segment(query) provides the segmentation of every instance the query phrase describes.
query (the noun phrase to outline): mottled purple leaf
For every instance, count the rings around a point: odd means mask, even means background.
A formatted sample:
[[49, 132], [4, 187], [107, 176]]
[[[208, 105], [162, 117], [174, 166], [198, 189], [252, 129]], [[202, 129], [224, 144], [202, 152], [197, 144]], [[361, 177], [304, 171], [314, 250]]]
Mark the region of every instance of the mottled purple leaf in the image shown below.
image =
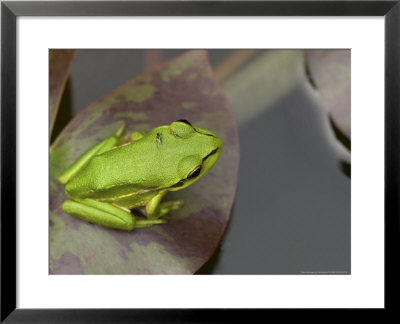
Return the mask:
[[49, 134], [51, 135], [56, 118], [58, 109], [62, 95], [68, 76], [69, 70], [75, 54], [75, 50], [50, 50], [49, 53], [49, 103], [50, 125], [50, 130]]
[[[212, 255], [223, 234], [229, 218], [236, 188], [239, 157], [239, 147], [237, 129], [231, 108], [214, 77], [205, 51], [190, 51], [178, 58], [142, 74], [90, 105], [69, 123], [51, 147], [50, 162], [50, 274], [192, 274], [202, 266]], [[64, 187], [55, 180], [59, 173], [88, 148], [116, 131], [125, 121], [127, 132], [140, 131], [148, 131], [154, 127], [167, 124], [179, 119], [186, 119], [196, 126], [208, 129], [218, 135], [224, 141], [224, 147], [219, 159], [212, 169], [200, 180], [184, 190], [168, 193], [164, 200], [184, 199], [185, 203], [182, 209], [174, 211], [164, 217], [169, 221], [165, 224], [131, 231], [116, 230], [94, 225], [64, 213], [61, 209], [62, 202], [67, 198], [64, 192]]]
[[307, 64], [311, 78], [320, 96], [322, 102], [329, 112], [335, 125], [339, 128], [342, 133], [350, 139], [351, 137], [351, 50], [306, 50], [306, 56]]

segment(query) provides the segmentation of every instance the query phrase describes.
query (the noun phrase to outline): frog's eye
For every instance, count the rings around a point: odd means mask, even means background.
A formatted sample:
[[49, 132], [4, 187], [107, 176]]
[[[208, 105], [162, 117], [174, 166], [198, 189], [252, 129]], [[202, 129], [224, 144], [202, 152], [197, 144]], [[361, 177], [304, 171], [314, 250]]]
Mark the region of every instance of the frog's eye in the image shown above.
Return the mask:
[[192, 126], [191, 123], [184, 119], [181, 119], [176, 121], [177, 122], [181, 122], [189, 125]]
[[198, 177], [201, 172], [201, 166], [196, 167], [190, 174], [189, 172], [189, 175], [187, 177], [187, 179], [192, 179]]

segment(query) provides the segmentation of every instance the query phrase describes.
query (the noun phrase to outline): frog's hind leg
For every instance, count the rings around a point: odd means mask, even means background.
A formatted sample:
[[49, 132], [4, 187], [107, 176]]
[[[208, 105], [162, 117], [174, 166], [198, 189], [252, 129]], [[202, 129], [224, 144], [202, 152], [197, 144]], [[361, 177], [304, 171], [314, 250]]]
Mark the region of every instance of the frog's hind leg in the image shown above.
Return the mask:
[[118, 145], [121, 136], [125, 129], [125, 125], [122, 125], [115, 134], [109, 137], [98, 143], [90, 148], [84, 153], [71, 165], [67, 169], [62, 172], [58, 178], [58, 181], [63, 184], [65, 184], [77, 173], [95, 156], [99, 154], [103, 153], [109, 150]]
[[67, 213], [76, 216], [86, 221], [107, 227], [125, 230], [131, 230], [135, 228], [142, 228], [164, 223], [166, 222], [162, 220], [138, 220], [127, 210], [119, 206], [115, 206], [111, 204], [90, 199], [79, 199], [75, 200], [65, 200], [61, 208]]

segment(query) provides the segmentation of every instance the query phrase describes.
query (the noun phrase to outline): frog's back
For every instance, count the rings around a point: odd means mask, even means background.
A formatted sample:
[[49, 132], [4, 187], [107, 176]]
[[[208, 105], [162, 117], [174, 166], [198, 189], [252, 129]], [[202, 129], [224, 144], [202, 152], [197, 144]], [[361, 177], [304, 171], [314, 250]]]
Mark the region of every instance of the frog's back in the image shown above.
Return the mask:
[[[157, 190], [160, 184], [164, 184], [168, 186], [173, 184], [173, 177], [168, 166], [168, 162], [163, 158], [155, 145], [149, 145], [144, 141], [138, 141], [111, 150], [94, 157], [66, 186], [67, 193], [72, 196], [100, 198], [116, 197], [137, 192]], [[171, 177], [171, 183], [167, 180]]]

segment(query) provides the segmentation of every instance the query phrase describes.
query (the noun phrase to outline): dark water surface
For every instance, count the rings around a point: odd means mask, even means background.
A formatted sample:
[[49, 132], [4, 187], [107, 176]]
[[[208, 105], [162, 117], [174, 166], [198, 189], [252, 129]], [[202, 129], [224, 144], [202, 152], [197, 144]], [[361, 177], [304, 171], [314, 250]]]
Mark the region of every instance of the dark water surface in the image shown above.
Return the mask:
[[[306, 84], [300, 83], [271, 107], [260, 113], [254, 118], [239, 126], [240, 146], [240, 163], [237, 193], [230, 221], [221, 243], [213, 257], [199, 270], [198, 274], [290, 274], [313, 273], [350, 273], [350, 178], [342, 170], [348, 170], [349, 165], [340, 149], [332, 141], [333, 135], [326, 112], [311, 95]], [[95, 100], [143, 71], [143, 51], [117, 50], [86, 50], [78, 51], [71, 69], [71, 75], [62, 104], [66, 116], [74, 115]], [[212, 50], [209, 58], [214, 66], [224, 58], [229, 50]], [[183, 51], [175, 50], [167, 52], [168, 57], [173, 57]], [[57, 119], [58, 129], [63, 127], [63, 122]], [[100, 84], [93, 80], [103, 80]]]
[[305, 88], [300, 85], [274, 106], [239, 128], [240, 144], [240, 157], [239, 180], [234, 207], [228, 229], [216, 254], [199, 273], [230, 274], [296, 274], [312, 272], [316, 273], [350, 273], [350, 179], [341, 169], [343, 154], [335, 149], [335, 145], [331, 145], [326, 126], [326, 114], [310, 98]]

